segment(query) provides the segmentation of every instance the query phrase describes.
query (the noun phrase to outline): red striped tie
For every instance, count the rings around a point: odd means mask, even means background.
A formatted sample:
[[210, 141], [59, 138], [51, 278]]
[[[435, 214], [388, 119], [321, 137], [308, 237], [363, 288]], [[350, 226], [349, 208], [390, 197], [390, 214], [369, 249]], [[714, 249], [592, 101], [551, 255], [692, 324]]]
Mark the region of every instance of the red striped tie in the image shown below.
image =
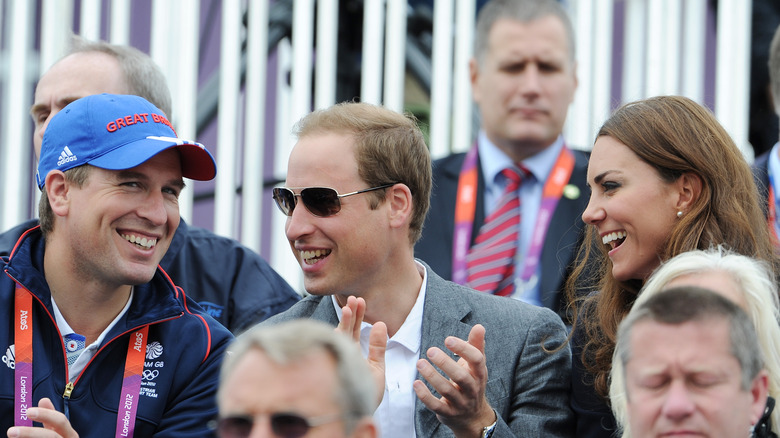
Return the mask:
[[488, 216], [467, 256], [468, 286], [477, 290], [503, 296], [510, 295], [514, 289], [514, 259], [517, 249], [519, 235], [520, 213], [520, 202], [518, 191], [522, 179], [523, 171], [513, 167], [502, 170], [502, 174], [507, 178], [508, 184], [495, 210]]

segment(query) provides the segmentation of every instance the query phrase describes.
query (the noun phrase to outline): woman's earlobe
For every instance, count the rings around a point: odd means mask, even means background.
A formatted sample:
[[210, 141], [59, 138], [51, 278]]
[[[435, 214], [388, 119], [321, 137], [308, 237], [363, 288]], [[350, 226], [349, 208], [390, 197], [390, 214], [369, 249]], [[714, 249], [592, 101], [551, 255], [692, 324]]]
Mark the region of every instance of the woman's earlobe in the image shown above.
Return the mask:
[[677, 207], [680, 212], [684, 213], [697, 201], [700, 196], [702, 191], [703, 181], [699, 175], [692, 172], [686, 172], [681, 175], [679, 180], [680, 186], [680, 196]]

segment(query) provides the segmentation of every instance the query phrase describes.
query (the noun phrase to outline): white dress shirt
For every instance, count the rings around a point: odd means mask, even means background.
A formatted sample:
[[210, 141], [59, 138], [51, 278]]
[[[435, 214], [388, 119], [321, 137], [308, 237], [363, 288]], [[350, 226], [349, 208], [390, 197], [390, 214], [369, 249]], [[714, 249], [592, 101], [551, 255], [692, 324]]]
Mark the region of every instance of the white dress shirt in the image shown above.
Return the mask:
[[[378, 426], [380, 432], [379, 436], [384, 438], [403, 437], [416, 438], [414, 425], [415, 403], [417, 398], [413, 388], [413, 383], [417, 376], [416, 364], [420, 356], [422, 319], [427, 280], [427, 272], [424, 266], [416, 262], [418, 269], [423, 277], [422, 285], [415, 303], [399, 330], [388, 340], [385, 356], [385, 388], [382, 400], [374, 415], [374, 419]], [[368, 356], [369, 336], [372, 325], [363, 321], [361, 328], [361, 335], [360, 344], [364, 357]], [[342, 317], [341, 308], [333, 295], [332, 299], [339, 321]]]

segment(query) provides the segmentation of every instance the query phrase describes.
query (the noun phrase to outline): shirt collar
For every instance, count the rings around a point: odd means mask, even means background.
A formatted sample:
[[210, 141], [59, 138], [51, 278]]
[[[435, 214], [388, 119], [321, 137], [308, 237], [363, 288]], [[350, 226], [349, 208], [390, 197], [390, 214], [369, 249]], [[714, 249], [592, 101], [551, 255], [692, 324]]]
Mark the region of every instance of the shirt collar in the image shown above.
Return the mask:
[[[74, 334], [75, 332], [67, 322], [58, 307], [52, 295], [51, 299], [53, 311], [57, 325], [61, 335], [63, 337], [69, 334]], [[98, 338], [93, 344], [101, 345], [108, 332], [113, 328], [129, 309], [133, 300], [134, 290], [134, 285], [131, 289], [131, 293], [125, 306], [109, 325], [104, 329]]]
[[[480, 159], [480, 163], [486, 183], [491, 184], [495, 183], [497, 175], [504, 169], [515, 164], [505, 153], [489, 140], [485, 132], [481, 130], [478, 135], [478, 150]], [[522, 161], [522, 165], [532, 174], [535, 179], [541, 183], [545, 183], [547, 178], [556, 162], [561, 150], [564, 146], [564, 139], [560, 134], [553, 144], [536, 154]]]
[[[398, 331], [390, 338], [389, 342], [395, 342], [405, 347], [410, 351], [415, 352], [419, 351], [421, 343], [422, 324], [422, 320], [425, 297], [427, 286], [427, 270], [419, 261], [415, 260], [418, 270], [423, 277], [422, 284], [415, 303]], [[368, 345], [368, 339], [372, 324], [363, 321], [361, 325], [361, 345]], [[342, 312], [341, 307], [335, 297], [335, 295], [331, 295], [331, 301], [334, 307], [339, 321], [342, 319]]]

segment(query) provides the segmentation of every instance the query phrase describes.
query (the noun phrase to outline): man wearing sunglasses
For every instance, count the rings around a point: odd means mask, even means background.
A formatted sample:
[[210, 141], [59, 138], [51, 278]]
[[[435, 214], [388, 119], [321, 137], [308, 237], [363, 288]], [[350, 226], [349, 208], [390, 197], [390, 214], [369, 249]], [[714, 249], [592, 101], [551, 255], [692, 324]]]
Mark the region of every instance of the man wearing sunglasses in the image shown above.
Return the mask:
[[251, 436], [272, 436], [286, 438], [310, 437], [349, 438], [377, 438], [377, 429], [371, 417], [377, 404], [376, 387], [370, 370], [356, 345], [346, 336], [335, 331], [325, 323], [313, 320], [300, 319], [272, 326], [255, 327], [241, 335], [228, 349], [231, 353], [227, 355], [223, 363], [218, 398], [220, 417], [213, 424], [220, 438], [245, 438]]
[[374, 416], [382, 437], [508, 437], [521, 436], [572, 437], [572, 416], [569, 406], [571, 358], [562, 321], [552, 310], [484, 294], [442, 279], [425, 264], [415, 259], [413, 247], [421, 233], [431, 193], [431, 161], [423, 136], [414, 120], [389, 110], [364, 103], [344, 103], [308, 114], [296, 126], [297, 142], [289, 158], [286, 187], [274, 189], [274, 200], [287, 218], [285, 230], [290, 246], [302, 269], [305, 289], [311, 294], [287, 311], [267, 320], [270, 324], [305, 316], [324, 321], [352, 335], [367, 352], [372, 336], [372, 326], [388, 330], [384, 395]]

